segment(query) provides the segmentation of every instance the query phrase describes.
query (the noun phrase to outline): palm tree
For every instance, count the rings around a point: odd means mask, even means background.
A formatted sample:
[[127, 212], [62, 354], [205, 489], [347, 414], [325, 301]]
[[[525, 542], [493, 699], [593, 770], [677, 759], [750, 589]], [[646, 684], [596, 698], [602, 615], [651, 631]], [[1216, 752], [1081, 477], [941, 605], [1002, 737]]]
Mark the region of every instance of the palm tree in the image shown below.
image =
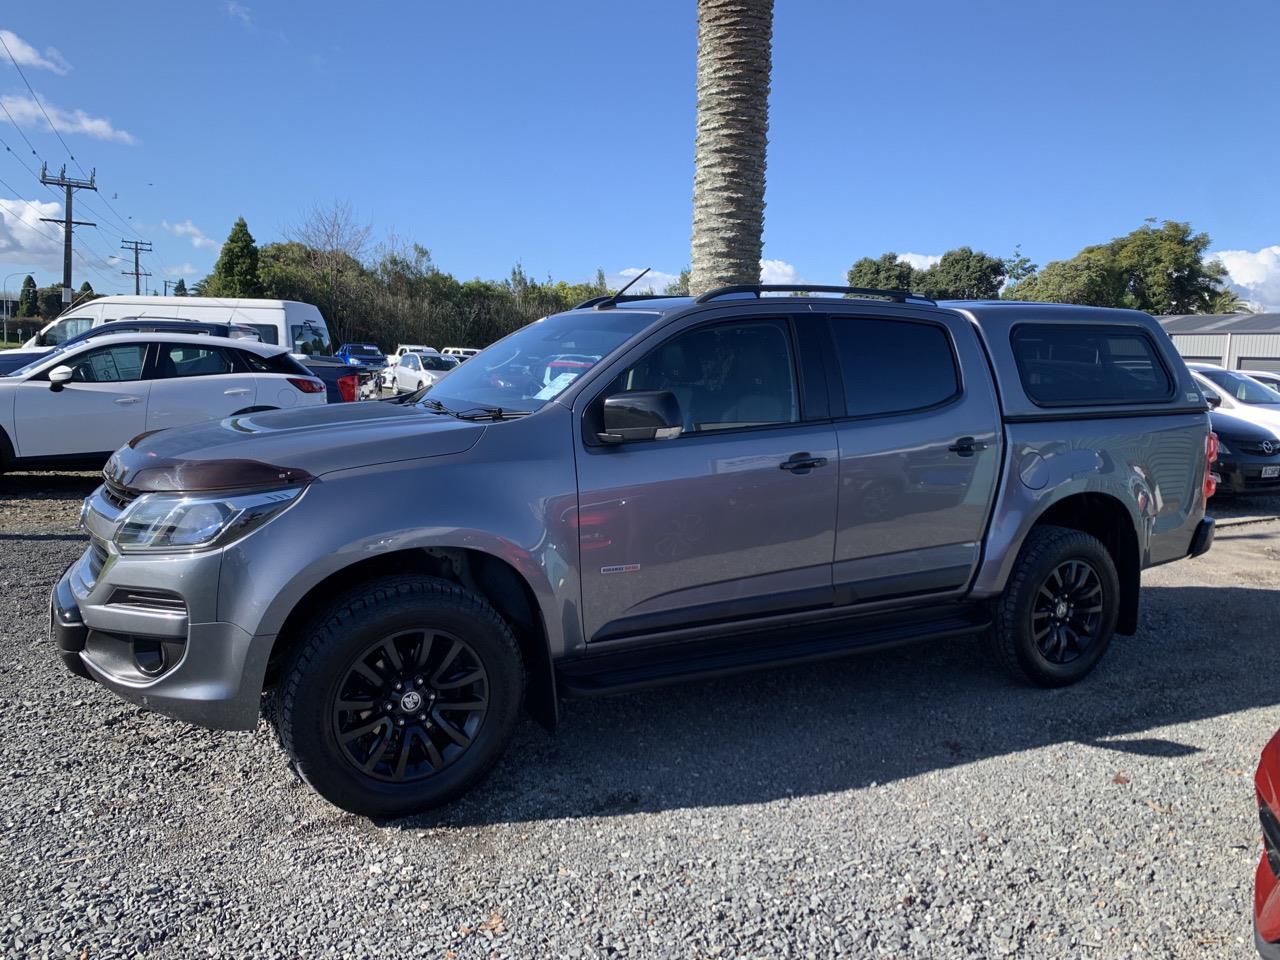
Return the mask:
[[773, 0], [698, 0], [697, 109], [690, 292], [696, 295], [720, 284], [759, 282], [762, 244], [771, 54]]
[[1241, 298], [1237, 292], [1228, 288], [1224, 288], [1208, 295], [1203, 313], [1213, 314], [1252, 313], [1252, 309], [1247, 302]]

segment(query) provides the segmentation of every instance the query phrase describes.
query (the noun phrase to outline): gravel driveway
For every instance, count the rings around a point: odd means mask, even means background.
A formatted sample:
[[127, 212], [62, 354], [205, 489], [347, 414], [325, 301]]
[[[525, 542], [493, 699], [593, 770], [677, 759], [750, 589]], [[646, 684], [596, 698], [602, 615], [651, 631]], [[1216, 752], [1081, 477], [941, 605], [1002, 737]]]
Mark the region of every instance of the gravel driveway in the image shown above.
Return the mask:
[[1014, 685], [985, 664], [975, 642], [957, 642], [595, 701], [567, 703], [556, 736], [526, 722], [500, 768], [477, 792], [441, 815], [378, 825], [329, 808], [289, 774], [269, 732], [214, 733], [147, 714], [64, 672], [45, 638], [50, 584], [84, 546], [74, 526], [80, 498], [94, 485], [90, 476], [18, 475], [0, 479], [0, 952], [4, 957], [809, 957], [1250, 957], [1250, 888], [1258, 838], [1250, 779], [1258, 750], [1280, 722], [1280, 686], [1271, 674], [1280, 612], [1280, 499], [1229, 507], [1212, 553], [1148, 573], [1141, 633], [1118, 640], [1097, 673], [1075, 688], [1050, 693]]

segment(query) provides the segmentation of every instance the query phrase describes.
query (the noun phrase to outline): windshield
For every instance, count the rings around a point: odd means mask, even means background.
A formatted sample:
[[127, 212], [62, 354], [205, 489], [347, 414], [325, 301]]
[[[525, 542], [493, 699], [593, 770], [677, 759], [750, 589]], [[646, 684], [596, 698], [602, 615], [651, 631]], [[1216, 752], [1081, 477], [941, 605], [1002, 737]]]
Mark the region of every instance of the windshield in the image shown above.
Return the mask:
[[347, 352], [351, 354], [363, 356], [376, 356], [380, 357], [384, 355], [375, 347], [365, 344], [355, 344], [347, 346]]
[[583, 374], [654, 320], [655, 313], [626, 310], [613, 310], [554, 315], [527, 325], [452, 370], [431, 392], [430, 397], [455, 410], [478, 407], [498, 407], [511, 411], [534, 411], [559, 395]]
[[1236, 400], [1247, 404], [1280, 405], [1280, 393], [1249, 377], [1225, 370], [1204, 370], [1202, 374]]

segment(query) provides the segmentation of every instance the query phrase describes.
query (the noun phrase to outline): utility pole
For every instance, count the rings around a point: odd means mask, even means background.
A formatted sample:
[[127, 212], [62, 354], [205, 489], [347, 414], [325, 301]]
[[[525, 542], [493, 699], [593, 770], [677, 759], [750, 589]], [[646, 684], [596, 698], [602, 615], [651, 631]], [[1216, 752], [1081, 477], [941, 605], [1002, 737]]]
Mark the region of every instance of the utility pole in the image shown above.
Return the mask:
[[141, 252], [152, 252], [152, 244], [148, 241], [131, 241], [121, 239], [121, 249], [132, 250], [134, 257], [134, 271], [121, 271], [122, 275], [135, 277], [135, 295], [139, 295], [141, 291], [141, 277], [150, 277], [151, 273], [140, 270], [139, 256]]
[[164, 296], [169, 296], [169, 287], [176, 287], [179, 281], [177, 280], [172, 280], [164, 279], [162, 282], [164, 286]]
[[[68, 307], [73, 300], [72, 285], [72, 244], [73, 226], [97, 226], [93, 222], [74, 221], [72, 209], [74, 191], [80, 189], [96, 190], [96, 170], [92, 171], [88, 180], [67, 177], [65, 164], [56, 178], [48, 175], [47, 163], [42, 163], [40, 180], [42, 184], [65, 187], [64, 224], [64, 272], [61, 302]], [[41, 218], [42, 221], [57, 223], [61, 221], [51, 218]]]

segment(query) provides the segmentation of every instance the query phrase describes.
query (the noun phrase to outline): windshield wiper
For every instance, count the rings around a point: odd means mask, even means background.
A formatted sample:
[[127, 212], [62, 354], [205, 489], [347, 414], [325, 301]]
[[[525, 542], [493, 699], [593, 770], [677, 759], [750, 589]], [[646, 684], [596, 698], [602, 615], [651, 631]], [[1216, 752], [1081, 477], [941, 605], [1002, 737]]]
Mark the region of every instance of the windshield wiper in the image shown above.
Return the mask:
[[465, 420], [474, 420], [491, 419], [499, 421], [507, 419], [512, 419], [528, 415], [533, 411], [526, 410], [511, 410], [498, 407], [486, 407], [482, 406], [456, 412], [450, 411], [455, 417]]

